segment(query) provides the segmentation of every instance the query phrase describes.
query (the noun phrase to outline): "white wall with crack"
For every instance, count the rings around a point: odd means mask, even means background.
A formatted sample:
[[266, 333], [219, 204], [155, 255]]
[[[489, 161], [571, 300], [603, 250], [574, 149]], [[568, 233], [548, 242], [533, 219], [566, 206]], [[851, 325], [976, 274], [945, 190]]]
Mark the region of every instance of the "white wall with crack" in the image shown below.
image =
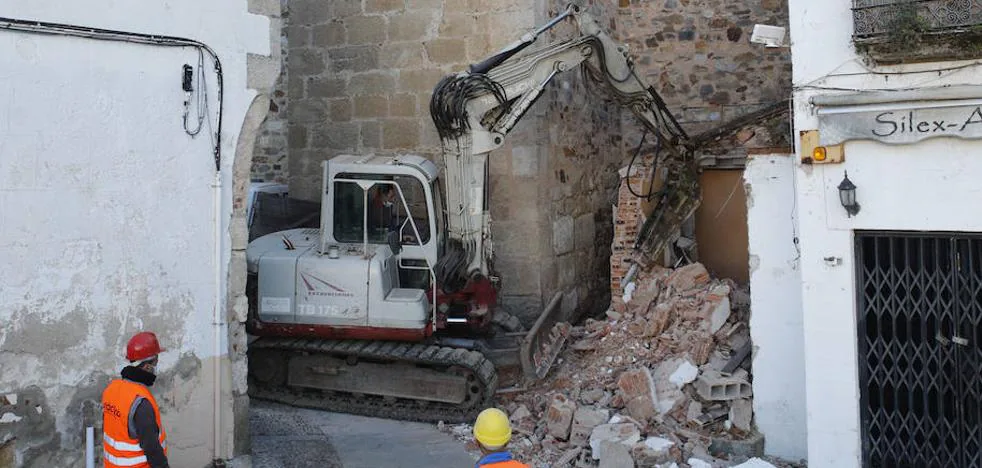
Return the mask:
[[[244, 393], [244, 376], [244, 338], [231, 312], [240, 304], [227, 298], [239, 291], [238, 258], [232, 251], [244, 226], [232, 200], [244, 196], [240, 159], [251, 159], [251, 140], [269, 104], [251, 105], [263, 99], [278, 72], [278, 50], [269, 47], [279, 30], [279, 2], [227, 0], [203, 4], [189, 0], [145, 4], [92, 0], [65, 3], [1, 0], [0, 5], [0, 131], [0, 293], [0, 465], [57, 467], [83, 464], [85, 426], [101, 426], [100, 396], [105, 384], [124, 366], [123, 351], [127, 338], [139, 330], [154, 330], [169, 351], [161, 355], [160, 376], [154, 387], [168, 432], [172, 466], [202, 466], [217, 458], [229, 458], [243, 450], [242, 436], [232, 428], [245, 407], [232, 401]], [[100, 40], [72, 35], [73, 28], [29, 26], [19, 20], [193, 39], [210, 47], [221, 62], [224, 88], [220, 102], [214, 57], [197, 47], [152, 45], [140, 35], [124, 36], [130, 41]], [[194, 67], [187, 128], [194, 132], [200, 111], [202, 129], [193, 137], [182, 122], [187, 96], [182, 88], [182, 66]], [[222, 155], [216, 178], [215, 144]], [[124, 34], [102, 35], [98, 38], [122, 39]], [[216, 138], [222, 111], [221, 138]]]

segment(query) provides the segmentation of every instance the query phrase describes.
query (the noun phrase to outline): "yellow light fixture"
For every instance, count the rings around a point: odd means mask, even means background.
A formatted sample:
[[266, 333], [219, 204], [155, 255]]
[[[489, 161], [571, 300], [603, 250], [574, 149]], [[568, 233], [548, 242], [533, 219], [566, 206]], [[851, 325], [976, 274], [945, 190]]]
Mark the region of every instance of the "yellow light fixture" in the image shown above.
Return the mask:
[[817, 162], [824, 162], [827, 158], [827, 150], [824, 146], [819, 146], [814, 148], [812, 156], [812, 159]]

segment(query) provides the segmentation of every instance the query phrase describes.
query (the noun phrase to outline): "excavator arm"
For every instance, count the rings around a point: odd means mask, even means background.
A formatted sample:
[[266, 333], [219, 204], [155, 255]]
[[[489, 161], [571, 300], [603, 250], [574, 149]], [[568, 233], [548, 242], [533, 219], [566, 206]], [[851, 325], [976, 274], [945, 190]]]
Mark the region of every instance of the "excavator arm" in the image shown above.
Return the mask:
[[[632, 111], [659, 149], [656, 159], [661, 189], [648, 195], [655, 199], [655, 210], [642, 230], [644, 235], [635, 245], [635, 261], [644, 262], [657, 258], [681, 224], [699, 206], [695, 161], [685, 133], [668, 110], [657, 92], [638, 76], [624, 46], [613, 41], [601, 28], [595, 18], [571, 3], [564, 11], [541, 27], [463, 72], [445, 77], [435, 88], [430, 105], [431, 116], [441, 138], [444, 162], [448, 216], [448, 243], [434, 270], [440, 285], [447, 291], [458, 290], [477, 278], [491, 276], [492, 251], [487, 191], [489, 153], [504, 144], [505, 138], [557, 75], [579, 68], [590, 83], [606, 90], [609, 97]], [[578, 25], [579, 36], [519, 55], [547, 31], [569, 17]]]

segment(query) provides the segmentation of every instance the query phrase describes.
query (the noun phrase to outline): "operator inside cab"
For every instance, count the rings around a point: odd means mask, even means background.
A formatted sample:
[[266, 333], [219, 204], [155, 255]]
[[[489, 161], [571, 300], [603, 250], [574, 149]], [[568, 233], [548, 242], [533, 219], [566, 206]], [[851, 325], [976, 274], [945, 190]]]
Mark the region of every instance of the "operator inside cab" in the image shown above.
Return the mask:
[[384, 183], [378, 183], [372, 189], [368, 218], [371, 237], [384, 241], [388, 232], [398, 229], [397, 219], [396, 198], [396, 190], [392, 184]]

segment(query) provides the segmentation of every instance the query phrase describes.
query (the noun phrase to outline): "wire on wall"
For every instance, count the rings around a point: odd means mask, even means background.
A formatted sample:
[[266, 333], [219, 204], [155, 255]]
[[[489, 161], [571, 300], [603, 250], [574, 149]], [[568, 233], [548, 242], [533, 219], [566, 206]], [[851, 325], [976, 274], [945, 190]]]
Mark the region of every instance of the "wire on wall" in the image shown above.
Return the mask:
[[[213, 151], [216, 172], [221, 170], [221, 134], [223, 126], [223, 101], [224, 87], [222, 66], [219, 57], [212, 48], [202, 42], [187, 38], [121, 31], [66, 24], [0, 17], [0, 29], [29, 33], [86, 38], [86, 39], [133, 43], [146, 45], [168, 47], [192, 47], [197, 49], [199, 53], [199, 78], [202, 87], [201, 94], [205, 93], [203, 73], [204, 54], [208, 54], [213, 61], [217, 80], [218, 108], [217, 127], [214, 132]], [[206, 101], [203, 108], [199, 107], [199, 117], [208, 111]], [[185, 116], [185, 128], [187, 132], [187, 120]], [[196, 132], [200, 131], [201, 121]]]

